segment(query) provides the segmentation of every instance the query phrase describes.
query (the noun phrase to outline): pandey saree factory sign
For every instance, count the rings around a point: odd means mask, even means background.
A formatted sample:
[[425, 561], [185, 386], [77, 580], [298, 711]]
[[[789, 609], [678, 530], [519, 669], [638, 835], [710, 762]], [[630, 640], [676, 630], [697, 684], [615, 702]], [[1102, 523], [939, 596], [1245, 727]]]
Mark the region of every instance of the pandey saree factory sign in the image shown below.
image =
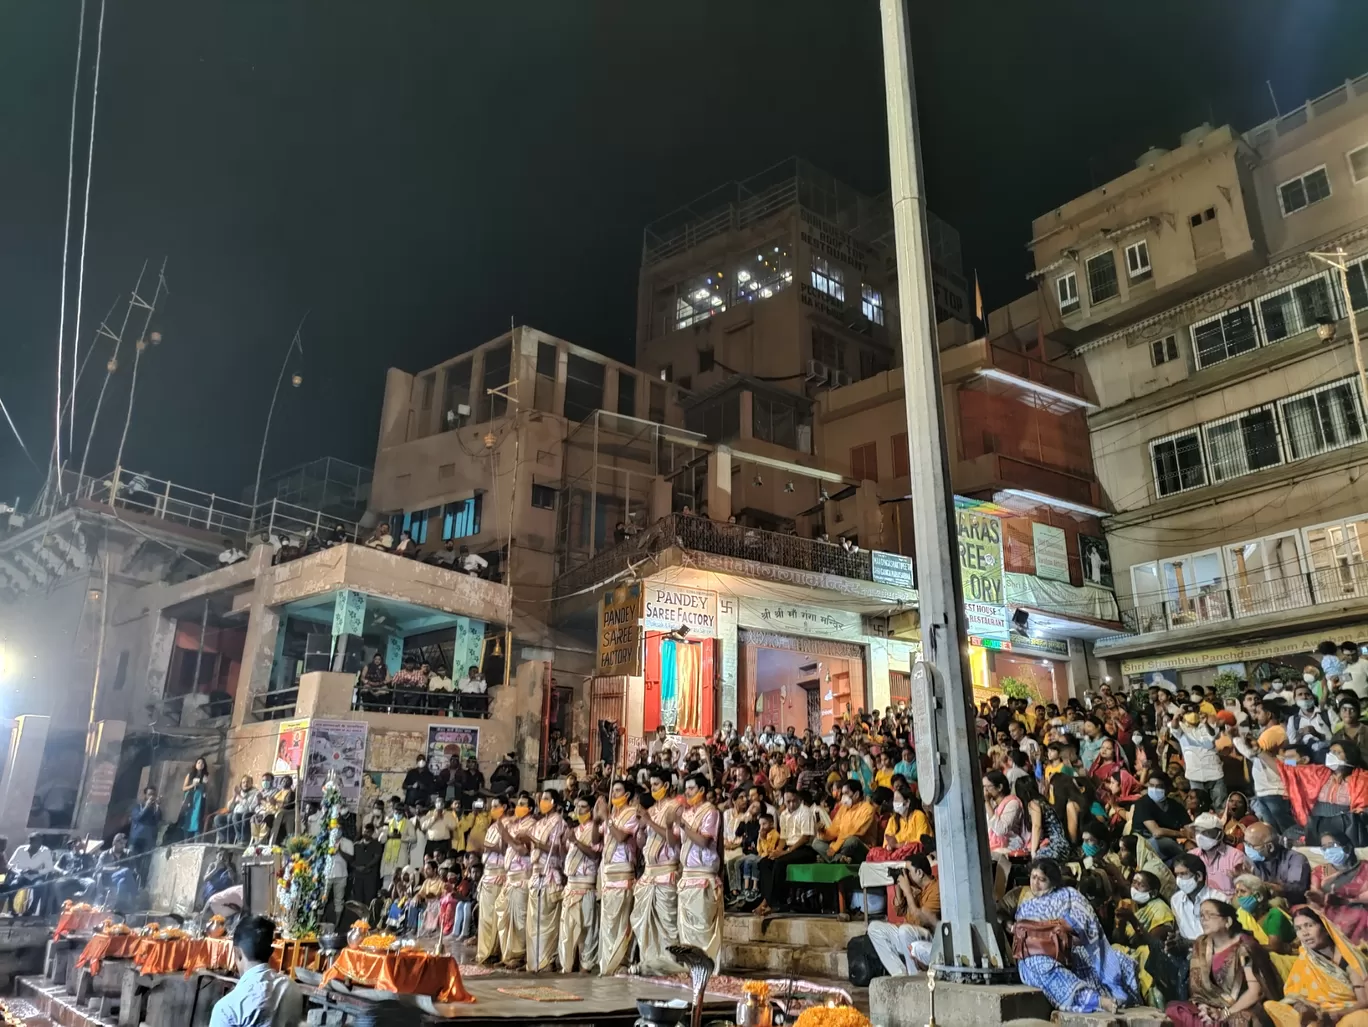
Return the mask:
[[960, 506], [956, 509], [959, 557], [961, 570], [967, 633], [971, 635], [1007, 638], [1009, 629], [1003, 586], [1003, 553], [1001, 521], [997, 516], [966, 506]]
[[606, 676], [638, 676], [641, 672], [641, 642], [640, 622], [642, 606], [642, 586], [639, 582], [617, 587], [604, 595], [600, 601], [596, 663], [598, 674]]
[[647, 583], [644, 587], [645, 597], [644, 626], [647, 631], [672, 631], [686, 627], [690, 638], [712, 638], [717, 636], [717, 593]]

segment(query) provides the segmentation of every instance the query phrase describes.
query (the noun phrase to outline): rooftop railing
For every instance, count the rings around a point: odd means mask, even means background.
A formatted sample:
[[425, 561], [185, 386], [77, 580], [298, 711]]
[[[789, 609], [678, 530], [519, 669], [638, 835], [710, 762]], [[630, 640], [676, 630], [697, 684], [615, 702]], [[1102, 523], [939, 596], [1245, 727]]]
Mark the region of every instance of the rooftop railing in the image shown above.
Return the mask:
[[842, 545], [754, 528], [735, 523], [714, 521], [706, 517], [681, 514], [672, 514], [639, 533], [595, 554], [582, 564], [563, 573], [555, 583], [554, 594], [558, 597], [566, 596], [605, 581], [635, 563], [673, 547], [867, 581], [873, 580], [870, 554], [866, 551], [847, 551]]

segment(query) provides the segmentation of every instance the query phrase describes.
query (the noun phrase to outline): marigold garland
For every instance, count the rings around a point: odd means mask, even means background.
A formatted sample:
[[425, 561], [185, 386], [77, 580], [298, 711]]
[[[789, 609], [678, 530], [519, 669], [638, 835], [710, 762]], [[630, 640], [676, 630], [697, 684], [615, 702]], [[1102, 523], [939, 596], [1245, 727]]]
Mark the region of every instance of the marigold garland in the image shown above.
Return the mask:
[[840, 1007], [812, 1006], [802, 1012], [795, 1023], [795, 1027], [871, 1027], [870, 1019], [852, 1007]]

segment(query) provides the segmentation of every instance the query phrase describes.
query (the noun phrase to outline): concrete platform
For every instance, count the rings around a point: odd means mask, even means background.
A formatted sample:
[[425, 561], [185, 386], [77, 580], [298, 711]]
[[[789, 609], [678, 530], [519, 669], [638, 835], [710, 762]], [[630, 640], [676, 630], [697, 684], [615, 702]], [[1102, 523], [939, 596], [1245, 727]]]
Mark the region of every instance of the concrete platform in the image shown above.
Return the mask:
[[[1022, 985], [965, 985], [938, 981], [935, 988], [935, 1020], [945, 1024], [1005, 1025], [1013, 1027], [1166, 1027], [1172, 1023], [1162, 1011], [1148, 1007], [1119, 1010], [1115, 1013], [1077, 1014], [1054, 1011], [1041, 991]], [[929, 1021], [931, 1009], [926, 977], [878, 977], [870, 983], [870, 1018], [878, 1027], [923, 1027]]]
[[38, 976], [24, 976], [17, 979], [15, 993], [18, 998], [34, 1007], [43, 1018], [62, 1027], [117, 1027], [117, 1019], [111, 1015], [103, 1015], [78, 1002], [75, 996], [68, 994], [64, 983], [55, 983]]
[[[602, 978], [594, 975], [514, 973], [468, 978], [464, 986], [477, 1002], [466, 1004], [443, 1004], [436, 1007], [442, 1017], [470, 1027], [482, 1024], [553, 1023], [560, 1027], [591, 1027], [618, 1023], [633, 1024], [638, 1016], [635, 1004], [638, 998], [668, 1001], [689, 998], [686, 991], [628, 977]], [[542, 1002], [501, 994], [498, 989], [521, 986], [551, 987], [579, 996], [582, 1001]], [[735, 1015], [735, 999], [715, 994], [705, 1000], [704, 1020]]]
[[783, 915], [764, 917], [749, 915], [726, 915], [723, 925], [723, 943], [720, 955], [721, 972], [745, 976], [748, 972], [848, 979], [847, 944], [851, 939], [865, 934], [866, 926], [861, 918], [845, 921], [830, 917]]

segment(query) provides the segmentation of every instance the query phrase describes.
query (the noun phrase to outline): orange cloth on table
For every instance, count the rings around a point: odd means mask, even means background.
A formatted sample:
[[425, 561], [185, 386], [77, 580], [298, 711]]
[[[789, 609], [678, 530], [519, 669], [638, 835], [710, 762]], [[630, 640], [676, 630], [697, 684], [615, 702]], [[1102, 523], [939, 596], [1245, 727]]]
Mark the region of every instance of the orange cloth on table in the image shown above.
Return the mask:
[[104, 959], [126, 959], [134, 956], [140, 943], [147, 939], [131, 934], [119, 934], [113, 935], [99, 934], [92, 937], [81, 952], [76, 964], [77, 968], [88, 966], [93, 975], [98, 975]]
[[61, 914], [52, 935], [55, 940], [68, 934], [83, 932], [99, 926], [109, 915], [105, 910], [69, 910]]
[[344, 978], [360, 985], [401, 994], [427, 995], [443, 1002], [475, 1002], [474, 998], [465, 990], [458, 966], [450, 956], [432, 954], [412, 949], [391, 953], [373, 953], [348, 947], [342, 951], [324, 975], [321, 986], [332, 980]]
[[190, 939], [177, 940], [141, 939], [144, 944], [139, 947], [134, 956], [134, 964], [143, 975], [169, 974], [185, 971], [189, 974], [200, 968], [222, 970], [231, 969], [233, 964], [231, 939]]
[[[1329, 780], [1334, 772], [1327, 767], [1319, 765], [1307, 765], [1289, 766], [1278, 761], [1277, 769], [1285, 788], [1295, 819], [1299, 825], [1305, 825], [1308, 816], [1317, 801], [1320, 791]], [[1351, 812], [1361, 812], [1368, 808], [1368, 771], [1355, 770], [1346, 778]]]
[[[300, 942], [277, 939], [273, 944], [273, 950], [269, 963], [270, 969], [283, 973], [292, 974], [294, 969], [301, 968], [316, 971], [320, 969], [321, 957], [321, 950], [316, 942]], [[290, 957], [287, 961], [285, 956], [287, 944], [289, 948]]]

